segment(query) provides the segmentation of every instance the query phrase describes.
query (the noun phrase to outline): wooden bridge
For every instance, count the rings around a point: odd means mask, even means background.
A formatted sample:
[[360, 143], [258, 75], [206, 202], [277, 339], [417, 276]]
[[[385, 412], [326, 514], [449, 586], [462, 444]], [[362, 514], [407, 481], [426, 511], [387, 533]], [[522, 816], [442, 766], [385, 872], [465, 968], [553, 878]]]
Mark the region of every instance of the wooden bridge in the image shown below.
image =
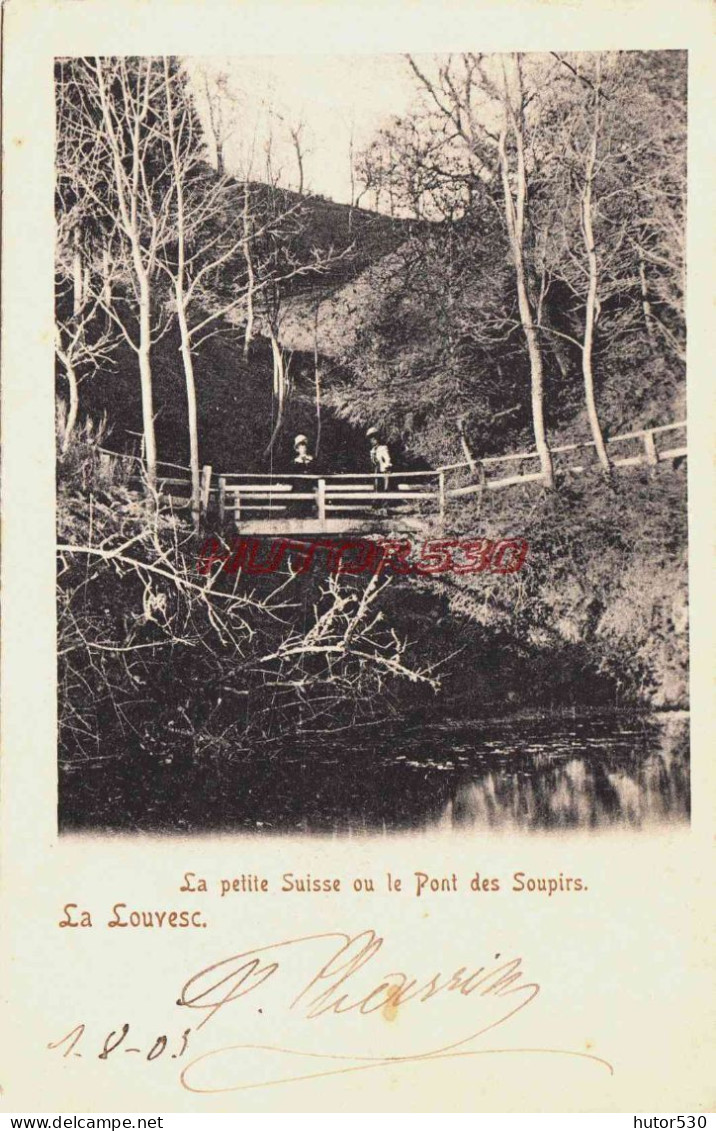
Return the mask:
[[[404, 530], [420, 531], [436, 521], [444, 526], [453, 501], [469, 496], [542, 481], [538, 454], [532, 450], [452, 464], [428, 471], [401, 471], [377, 478], [374, 473], [345, 473], [336, 475], [229, 473], [215, 475], [209, 465], [202, 469], [201, 512], [206, 519], [248, 534], [315, 534]], [[612, 467], [616, 470], [643, 467], [655, 474], [660, 465], [684, 459], [687, 455], [685, 420], [675, 423], [621, 434], [607, 440]], [[579, 442], [551, 448], [557, 480], [566, 481], [598, 466], [594, 442]], [[190, 483], [187, 475], [159, 477], [159, 492], [178, 508], [188, 508]]]

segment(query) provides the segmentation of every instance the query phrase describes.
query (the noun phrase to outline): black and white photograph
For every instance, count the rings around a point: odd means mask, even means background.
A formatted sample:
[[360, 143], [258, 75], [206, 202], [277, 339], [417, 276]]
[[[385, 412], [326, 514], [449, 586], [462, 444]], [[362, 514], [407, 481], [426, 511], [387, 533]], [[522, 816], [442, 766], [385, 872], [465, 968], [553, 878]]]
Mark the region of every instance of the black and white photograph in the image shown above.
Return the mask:
[[687, 54], [684, 50], [402, 55], [58, 56], [55, 60], [55, 390], [56, 430], [58, 821], [60, 833], [229, 833], [323, 837], [405, 836], [669, 830], [690, 820], [686, 371]]

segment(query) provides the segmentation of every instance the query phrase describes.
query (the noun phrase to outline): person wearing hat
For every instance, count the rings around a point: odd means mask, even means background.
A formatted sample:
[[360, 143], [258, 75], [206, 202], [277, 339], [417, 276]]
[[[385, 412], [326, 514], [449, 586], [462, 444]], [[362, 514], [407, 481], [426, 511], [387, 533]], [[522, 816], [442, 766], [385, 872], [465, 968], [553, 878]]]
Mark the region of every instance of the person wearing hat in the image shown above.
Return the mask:
[[[293, 474], [299, 476], [312, 475], [316, 473], [316, 461], [308, 446], [308, 438], [302, 434], [298, 434], [293, 441], [294, 453], [291, 468]], [[297, 500], [293, 513], [299, 518], [312, 517], [314, 512], [313, 504], [306, 500]], [[295, 492], [312, 492], [315, 486], [313, 479], [297, 478], [293, 484]]]
[[295, 454], [293, 462], [297, 468], [308, 468], [314, 461], [313, 455], [309, 452], [308, 445], [308, 441], [305, 435], [300, 434], [295, 437], [294, 444], [294, 448]]
[[386, 444], [381, 442], [378, 431], [374, 426], [367, 430], [366, 435], [370, 444], [370, 460], [375, 473], [374, 483], [376, 491], [388, 492], [389, 488], [389, 476], [392, 466], [392, 462], [389, 450]]

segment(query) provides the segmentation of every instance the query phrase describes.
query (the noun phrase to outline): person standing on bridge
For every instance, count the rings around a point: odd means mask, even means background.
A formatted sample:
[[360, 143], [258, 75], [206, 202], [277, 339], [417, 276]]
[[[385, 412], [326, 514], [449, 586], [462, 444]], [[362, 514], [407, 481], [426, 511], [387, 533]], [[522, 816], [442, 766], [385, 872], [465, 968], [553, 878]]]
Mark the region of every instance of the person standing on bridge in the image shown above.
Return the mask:
[[[307, 436], [300, 434], [294, 438], [294, 458], [292, 462], [292, 473], [298, 476], [309, 476], [315, 474], [317, 470], [315, 458], [309, 449]], [[294, 506], [293, 514], [298, 518], [314, 517], [314, 504], [307, 500], [298, 500]], [[314, 479], [298, 478], [293, 482], [293, 490], [300, 493], [313, 492], [315, 487]]]
[[310, 452], [308, 446], [308, 441], [305, 435], [300, 434], [295, 437], [294, 444], [294, 448], [295, 454], [293, 463], [298, 471], [308, 471], [314, 462], [314, 457]]
[[381, 442], [378, 431], [374, 426], [367, 430], [366, 434], [370, 445], [370, 460], [375, 473], [374, 480], [375, 490], [385, 492], [389, 491], [389, 474], [392, 468], [392, 461], [389, 449], [385, 443]]

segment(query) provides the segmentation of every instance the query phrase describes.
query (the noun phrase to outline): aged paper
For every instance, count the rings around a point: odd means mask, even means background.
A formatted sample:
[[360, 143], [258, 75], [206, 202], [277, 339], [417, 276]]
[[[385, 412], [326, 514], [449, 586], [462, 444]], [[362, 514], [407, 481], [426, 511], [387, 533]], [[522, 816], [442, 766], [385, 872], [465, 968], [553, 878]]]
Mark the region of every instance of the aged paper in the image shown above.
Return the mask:
[[[2, 867], [4, 1022], [3, 1110], [14, 1112], [434, 1111], [439, 1112], [561, 1111], [712, 1112], [714, 975], [711, 539], [711, 385], [712, 23], [707, 4], [315, 4], [8, 2], [3, 31], [3, 316]], [[134, 417], [110, 432], [83, 432], [105, 485], [71, 496], [67, 458], [56, 467], [56, 385], [64, 398], [58, 442], [67, 436], [68, 351], [88, 342], [94, 353], [80, 387], [80, 407], [103, 366], [107, 404], [139, 403], [140, 319], [126, 321], [149, 264], [173, 296], [151, 336], [177, 342], [170, 374], [182, 381], [175, 242], [160, 237], [178, 218], [175, 187], [166, 217], [141, 211], [166, 182], [136, 154], [153, 143], [141, 99], [177, 92], [176, 60], [188, 67], [205, 131], [212, 98], [233, 89], [254, 150], [227, 130], [224, 159], [241, 183], [274, 188], [271, 219], [253, 212], [249, 234], [212, 170], [201, 192], [236, 225], [233, 252], [251, 254], [258, 227], [274, 241], [259, 264], [255, 336], [264, 344], [269, 407], [289, 415], [269, 472], [249, 457], [248, 410], [224, 384], [209, 421], [236, 420], [236, 467], [215, 466], [197, 506], [237, 507], [240, 535], [398, 534], [427, 554], [419, 481], [442, 511], [476, 495], [514, 444], [480, 449], [480, 421], [457, 428], [459, 385], [391, 397], [436, 307], [426, 302], [392, 361], [378, 329], [356, 366], [363, 404], [324, 403], [320, 453], [314, 416], [291, 417], [290, 395], [309, 406], [338, 333], [356, 347], [355, 309], [368, 311], [385, 279], [354, 272], [322, 328], [315, 281], [279, 312], [271, 303], [288, 278], [310, 276], [298, 230], [301, 197], [313, 193], [391, 225], [407, 223], [407, 206], [381, 162], [352, 164], [392, 115], [406, 122], [417, 106], [412, 80], [458, 140], [412, 235], [428, 257], [405, 302], [449, 268], [472, 280], [473, 262], [421, 240], [430, 224], [455, 233], [490, 177], [460, 164], [461, 120], [435, 58], [481, 59], [474, 72], [497, 103], [484, 119], [486, 162], [503, 160], [513, 212], [493, 290], [497, 293], [520, 232], [519, 114], [528, 112], [530, 82], [568, 75], [585, 134], [574, 133], [556, 94], [549, 124], [574, 175], [550, 182], [541, 132], [528, 137], [529, 209], [554, 206], [537, 263], [563, 262], [552, 244], [588, 231], [589, 129], [629, 102], [613, 53], [642, 52], [676, 118], [664, 162], [683, 144], [683, 81], [688, 68], [688, 374], [685, 401], [675, 299], [653, 243], [639, 250], [637, 213], [604, 252], [595, 320], [618, 344], [641, 332], [657, 379], [663, 367], [688, 413], [688, 465], [683, 429], [669, 441], [649, 428], [682, 425], [684, 415], [634, 417], [615, 474], [643, 476], [645, 495], [675, 529], [688, 473], [690, 676], [673, 663], [652, 701], [618, 703], [619, 675], [575, 651], [545, 662], [540, 677], [512, 641], [488, 664], [461, 605], [410, 608], [411, 636], [468, 656], [452, 661], [453, 714], [442, 713], [431, 667], [372, 617], [373, 581], [334, 572], [319, 555], [305, 575], [303, 634], [282, 636], [245, 680], [224, 670], [210, 694], [186, 659], [219, 624], [196, 628], [196, 607], [172, 631], [177, 660], [158, 693], [143, 657], [206, 580], [218, 547], [195, 539], [196, 573], [167, 576], [166, 542], [139, 563], [139, 603], [113, 610], [114, 586], [125, 583], [142, 537], [113, 531], [118, 495], [112, 452], [128, 453]], [[517, 618], [520, 578], [566, 551], [558, 505], [551, 531], [520, 560], [521, 528], [489, 576], [505, 600], [507, 639]], [[485, 279], [479, 307], [464, 307], [455, 350], [486, 350], [525, 324], [517, 298], [497, 329]], [[585, 258], [563, 272], [547, 265], [518, 298], [544, 312], [559, 286], [589, 304], [589, 235]], [[444, 457], [410, 461], [409, 429], [424, 429], [430, 396], [453, 428]], [[639, 162], [638, 115], [609, 136], [610, 201], [625, 190], [617, 160]], [[323, 243], [311, 268], [319, 281], [348, 263], [352, 241]], [[512, 412], [513, 365], [504, 346], [503, 399], [479, 401], [482, 420]], [[300, 668], [310, 650], [352, 652], [356, 668]], [[549, 353], [552, 370], [575, 365], [575, 321], [551, 325], [570, 348]], [[687, 625], [675, 594], [661, 645], [670, 658]], [[234, 271], [192, 316], [194, 329], [233, 295]], [[450, 529], [465, 574], [482, 530]], [[633, 588], [618, 607], [599, 611], [603, 639], [640, 598]], [[355, 715], [317, 706], [316, 671], [324, 693], [355, 697]], [[203, 742], [193, 710], [198, 698], [225, 729]], [[135, 368], [127, 387], [108, 347], [116, 331]], [[399, 677], [414, 691], [381, 717], [387, 683]], [[95, 216], [76, 266], [72, 216]], [[156, 412], [159, 458], [187, 465], [166, 447], [173, 428]], [[666, 231], [683, 185], [675, 172], [660, 215]], [[425, 153], [393, 120], [394, 154]], [[55, 327], [56, 288], [64, 270], [70, 299]], [[58, 90], [76, 132], [55, 131]], [[79, 318], [111, 309], [110, 321], [78, 333]], [[136, 185], [140, 229], [132, 259], [131, 185]], [[246, 293], [230, 348], [242, 358]], [[108, 183], [115, 174], [130, 193], [126, 215]], [[187, 173], [195, 240], [204, 220]], [[107, 107], [115, 96], [136, 115], [122, 124]], [[120, 716], [138, 757], [117, 748]], [[642, 188], [662, 185], [652, 154]], [[638, 332], [619, 305], [634, 293]], [[529, 453], [515, 474], [547, 471]], [[101, 602], [82, 606], [101, 569]], [[557, 590], [546, 633], [565, 612]], [[328, 587], [313, 609], [309, 578]], [[629, 345], [610, 371], [615, 392]], [[330, 138], [343, 129], [344, 166]], [[463, 478], [446, 482], [443, 466], [456, 464]], [[67, 492], [57, 531], [56, 487]], [[558, 494], [570, 473], [557, 456]], [[534, 656], [547, 646], [533, 625]], [[157, 176], [141, 205], [143, 177]], [[182, 162], [165, 137], [164, 158]], [[128, 474], [123, 506], [136, 499]], [[395, 384], [380, 385], [390, 362]]]

